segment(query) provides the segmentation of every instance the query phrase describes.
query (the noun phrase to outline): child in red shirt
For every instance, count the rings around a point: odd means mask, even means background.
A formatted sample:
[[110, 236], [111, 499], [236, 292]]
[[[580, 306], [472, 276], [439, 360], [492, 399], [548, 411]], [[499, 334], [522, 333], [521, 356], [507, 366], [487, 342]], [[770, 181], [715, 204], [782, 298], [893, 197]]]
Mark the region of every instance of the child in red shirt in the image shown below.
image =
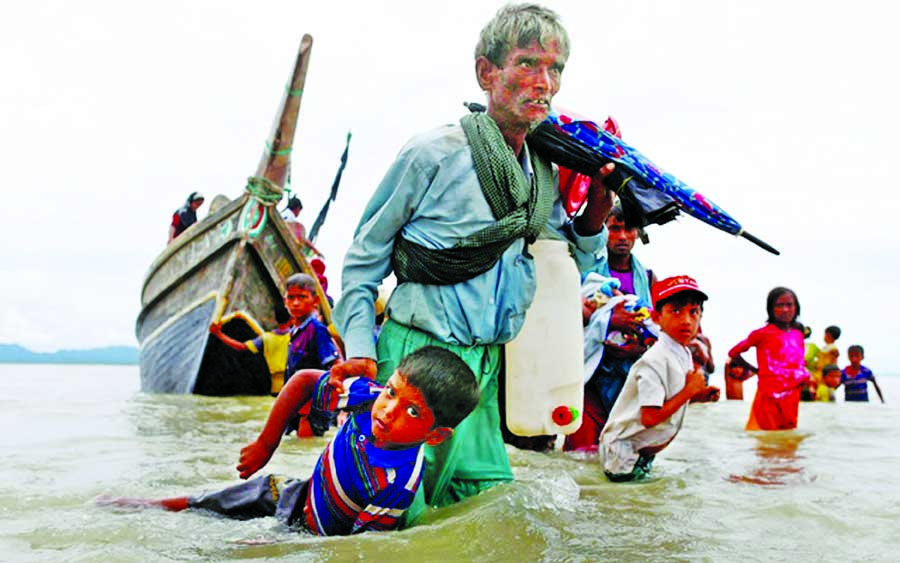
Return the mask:
[[[746, 430], [780, 430], [796, 428], [801, 388], [809, 383], [810, 376], [805, 367], [805, 350], [802, 326], [797, 320], [800, 312], [800, 305], [796, 295], [792, 290], [784, 287], [777, 287], [770, 291], [767, 300], [768, 323], [763, 327], [754, 331], [745, 339], [732, 348], [728, 354], [732, 364], [740, 363], [759, 373], [758, 385]], [[754, 368], [740, 356], [752, 347], [756, 347], [758, 368]]]

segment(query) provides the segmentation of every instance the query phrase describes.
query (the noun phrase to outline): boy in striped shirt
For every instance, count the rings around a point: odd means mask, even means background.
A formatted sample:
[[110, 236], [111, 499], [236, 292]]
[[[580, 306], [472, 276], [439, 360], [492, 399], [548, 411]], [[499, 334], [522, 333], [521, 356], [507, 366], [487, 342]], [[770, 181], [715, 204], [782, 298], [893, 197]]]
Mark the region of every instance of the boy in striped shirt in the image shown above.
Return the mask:
[[158, 506], [173, 512], [197, 507], [239, 519], [274, 516], [286, 524], [321, 535], [345, 535], [372, 530], [396, 529], [422, 481], [423, 463], [423, 444], [437, 445], [452, 435], [454, 427], [466, 417], [478, 403], [480, 394], [474, 374], [458, 356], [442, 348], [429, 346], [407, 355], [383, 387], [368, 378], [353, 377], [343, 380], [342, 370], [335, 368], [330, 372], [303, 370], [294, 374], [275, 401], [264, 428], [257, 439], [243, 448], [237, 468], [242, 479], [246, 479], [265, 466], [278, 446], [287, 422], [300, 406], [311, 398], [315, 406], [330, 410], [370, 407], [349, 417], [320, 457], [311, 478], [305, 480], [266, 475], [218, 492], [194, 497], [177, 497], [159, 500], [115, 499], [101, 502], [124, 506]]

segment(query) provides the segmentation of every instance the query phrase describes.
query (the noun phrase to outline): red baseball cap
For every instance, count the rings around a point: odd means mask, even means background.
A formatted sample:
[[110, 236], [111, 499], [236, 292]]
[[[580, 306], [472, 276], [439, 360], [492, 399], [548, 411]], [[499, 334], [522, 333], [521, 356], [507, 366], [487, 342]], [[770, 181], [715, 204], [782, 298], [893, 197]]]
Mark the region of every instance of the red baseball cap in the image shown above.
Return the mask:
[[687, 275], [680, 275], [666, 278], [653, 285], [652, 290], [652, 299], [654, 308], [656, 308], [658, 302], [671, 297], [679, 293], [688, 291], [698, 293], [705, 301], [709, 298], [704, 292], [700, 290], [696, 280]]

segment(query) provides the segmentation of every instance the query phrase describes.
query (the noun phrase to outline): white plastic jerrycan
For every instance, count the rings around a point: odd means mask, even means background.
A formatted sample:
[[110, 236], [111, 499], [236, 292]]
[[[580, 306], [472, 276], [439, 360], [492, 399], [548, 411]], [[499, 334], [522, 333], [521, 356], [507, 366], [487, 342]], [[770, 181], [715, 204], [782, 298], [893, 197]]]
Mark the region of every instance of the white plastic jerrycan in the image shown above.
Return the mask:
[[512, 433], [522, 436], [570, 434], [581, 426], [583, 406], [583, 330], [579, 272], [565, 241], [540, 239], [529, 247], [529, 251], [534, 257], [536, 276], [536, 291], [533, 303], [527, 312], [523, 328], [516, 338], [505, 345], [506, 371], [506, 404], [507, 426]]

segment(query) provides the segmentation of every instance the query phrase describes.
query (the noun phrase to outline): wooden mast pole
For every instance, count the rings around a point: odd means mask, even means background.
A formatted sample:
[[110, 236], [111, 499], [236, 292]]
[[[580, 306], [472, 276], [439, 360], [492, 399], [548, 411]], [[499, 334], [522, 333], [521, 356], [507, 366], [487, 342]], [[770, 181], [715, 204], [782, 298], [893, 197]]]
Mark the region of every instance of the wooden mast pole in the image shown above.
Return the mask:
[[286, 87], [273, 128], [257, 169], [256, 176], [264, 177], [278, 186], [283, 188], [288, 176], [290, 164], [290, 158], [307, 71], [313, 41], [310, 35], [304, 34], [300, 44], [293, 73], [291, 79]]
[[[281, 188], [285, 187], [290, 171], [290, 160], [302, 97], [304, 89], [313, 41], [309, 34], [304, 34], [301, 40], [291, 78], [286, 87], [272, 130], [256, 171], [256, 176], [264, 178]], [[295, 256], [299, 262], [302, 270], [315, 280], [320, 309], [326, 324], [331, 324], [331, 309], [323, 289], [318, 279], [295, 240], [291, 240], [289, 246], [296, 248]], [[294, 235], [293, 230], [288, 229], [292, 239]]]

